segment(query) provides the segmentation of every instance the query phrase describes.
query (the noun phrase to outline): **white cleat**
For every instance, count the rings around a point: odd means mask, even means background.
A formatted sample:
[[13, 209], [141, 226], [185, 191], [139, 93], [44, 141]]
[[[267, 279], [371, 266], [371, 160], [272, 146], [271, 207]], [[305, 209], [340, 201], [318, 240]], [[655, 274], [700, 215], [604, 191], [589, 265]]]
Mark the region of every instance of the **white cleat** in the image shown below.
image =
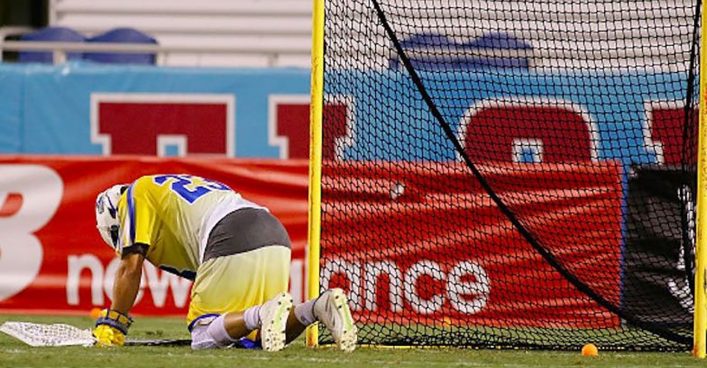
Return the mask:
[[357, 328], [354, 323], [348, 304], [347, 298], [342, 289], [336, 288], [324, 292], [316, 301], [313, 308], [314, 316], [321, 322], [322, 322], [331, 333], [339, 349], [350, 353], [356, 349], [357, 339]]
[[273, 352], [283, 349], [286, 343], [286, 325], [289, 314], [293, 306], [292, 296], [288, 293], [284, 292], [277, 295], [272, 299], [262, 305], [259, 312], [261, 320], [260, 334], [261, 336], [261, 342], [263, 350]]

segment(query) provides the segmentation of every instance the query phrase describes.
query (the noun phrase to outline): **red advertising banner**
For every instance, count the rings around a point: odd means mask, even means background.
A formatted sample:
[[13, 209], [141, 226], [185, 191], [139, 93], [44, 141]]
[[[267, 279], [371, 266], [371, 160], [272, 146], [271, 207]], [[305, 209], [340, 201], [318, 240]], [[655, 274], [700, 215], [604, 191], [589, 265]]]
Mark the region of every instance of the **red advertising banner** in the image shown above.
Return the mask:
[[[555, 268], [524, 238], [461, 163], [397, 163], [393, 164], [369, 163], [328, 165], [324, 185], [323, 201], [332, 208], [349, 210], [344, 214], [331, 211], [322, 217], [322, 284], [330, 287], [337, 286], [348, 290], [355, 312], [364, 311], [365, 322], [382, 323], [413, 320], [417, 323], [478, 325], [493, 327], [554, 325], [559, 328], [584, 328], [619, 327], [620, 319], [582, 292]], [[613, 305], [619, 305], [621, 296], [621, 220], [622, 180], [621, 167], [611, 161], [581, 164], [497, 164], [478, 167], [497, 194], [544, 249], [577, 279]]]
[[[258, 160], [239, 160], [219, 158], [175, 159], [117, 156], [108, 157], [0, 156], [0, 311], [88, 313], [91, 308], [109, 305], [113, 279], [118, 263], [114, 253], [101, 239], [95, 227], [95, 197], [104, 189], [114, 184], [131, 182], [143, 175], [159, 173], [187, 173], [215, 179], [228, 185], [250, 200], [268, 207], [285, 224], [293, 243], [293, 261], [291, 267], [291, 290], [296, 301], [304, 296], [304, 253], [307, 231], [307, 202], [308, 172], [306, 161]], [[133, 312], [137, 314], [186, 314], [191, 282], [146, 264], [138, 302]]]
[[[324, 198], [335, 201], [345, 213], [324, 216], [322, 278], [324, 286], [341, 286], [349, 291], [353, 309], [362, 322], [403, 321], [410, 317], [423, 323], [453, 323], [456, 319], [488, 326], [532, 325], [532, 321], [553, 322], [559, 327], [575, 327], [586, 316], [587, 325], [596, 328], [600, 319], [610, 327], [621, 322], [573, 286], [528, 245], [478, 185], [454, 163], [375, 166], [370, 163], [345, 163], [338, 169], [327, 170]], [[91, 308], [107, 306], [118, 261], [95, 230], [94, 203], [97, 194], [112, 184], [130, 182], [143, 175], [161, 173], [187, 173], [215, 179], [228, 185], [251, 200], [268, 207], [284, 223], [294, 244], [290, 286], [295, 301], [303, 300], [307, 227], [308, 163], [302, 160], [244, 160], [207, 157], [176, 159], [130, 156], [94, 157], [0, 156], [0, 312], [87, 313]], [[578, 165], [542, 164], [510, 164], [486, 173], [500, 195], [521, 217], [530, 230], [573, 274], [614, 304], [619, 304], [621, 279], [621, 208], [622, 190], [620, 166], [609, 162]], [[188, 305], [191, 282], [147, 265], [134, 314], [183, 315]], [[475, 219], [472, 227], [446, 220], [450, 210]], [[576, 237], [594, 245], [592, 252], [571, 247]], [[458, 207], [461, 198], [474, 197], [463, 209]], [[548, 196], [526, 195], [540, 190]], [[331, 190], [334, 182], [348, 183]], [[487, 233], [483, 240], [471, 234]], [[425, 245], [435, 239], [436, 249]], [[404, 245], [406, 252], [393, 251]], [[533, 280], [540, 273], [544, 280]]]

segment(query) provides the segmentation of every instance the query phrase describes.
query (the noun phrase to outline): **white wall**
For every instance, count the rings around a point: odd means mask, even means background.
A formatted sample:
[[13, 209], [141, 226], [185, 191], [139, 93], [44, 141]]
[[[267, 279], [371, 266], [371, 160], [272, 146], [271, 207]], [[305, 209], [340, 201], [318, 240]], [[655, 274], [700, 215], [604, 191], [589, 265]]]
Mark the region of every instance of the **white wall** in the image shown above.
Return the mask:
[[[538, 68], [664, 68], [684, 70], [689, 60], [693, 24], [694, 0], [542, 0], [527, 1], [469, 0], [380, 0], [381, 6], [397, 36], [401, 38], [416, 32], [439, 33], [462, 42], [489, 32], [506, 32], [531, 42], [534, 47], [533, 65]], [[393, 52], [382, 26], [377, 24], [375, 11], [364, 6], [350, 7], [350, 0], [327, 0], [328, 8], [334, 10], [327, 14], [332, 24], [341, 25], [334, 29], [340, 39], [368, 39], [352, 47], [334, 39], [338, 47], [331, 47], [328, 51], [343, 58], [361, 48], [371, 55], [376, 55], [381, 66], [386, 65], [385, 55]], [[420, 24], [419, 19], [427, 19], [427, 24]]]
[[[504, 31], [529, 41], [534, 45], [533, 65], [538, 68], [666, 68], [684, 70], [687, 65], [692, 34], [694, 5], [692, 0], [652, 0], [636, 1], [614, 0], [549, 1], [445, 0], [381, 0], [382, 6], [393, 29], [400, 38], [415, 32], [439, 32], [461, 41], [492, 31]], [[50, 0], [50, 24], [68, 26], [90, 35], [118, 26], [132, 26], [155, 36], [161, 45], [200, 48], [234, 48], [231, 54], [203, 52], [171, 53], [162, 62], [167, 65], [256, 66], [310, 66], [312, 0]], [[356, 66], [362, 52], [368, 55], [359, 67], [387, 67], [387, 59], [395, 52], [368, 1], [359, 1], [354, 7], [349, 0], [326, 0], [327, 18], [336, 22], [335, 37], [328, 42], [328, 57], [338, 58], [337, 65]], [[421, 25], [418, 19], [428, 19], [427, 24]]]
[[115, 27], [134, 27], [155, 37], [161, 45], [168, 46], [192, 47], [198, 49], [221, 48], [233, 48], [233, 53], [198, 52], [184, 53], [170, 53], [161, 61], [166, 65], [251, 66], [292, 66], [309, 67], [311, 42], [311, 0], [51, 0], [50, 5], [50, 24], [70, 27], [89, 36], [103, 32]]

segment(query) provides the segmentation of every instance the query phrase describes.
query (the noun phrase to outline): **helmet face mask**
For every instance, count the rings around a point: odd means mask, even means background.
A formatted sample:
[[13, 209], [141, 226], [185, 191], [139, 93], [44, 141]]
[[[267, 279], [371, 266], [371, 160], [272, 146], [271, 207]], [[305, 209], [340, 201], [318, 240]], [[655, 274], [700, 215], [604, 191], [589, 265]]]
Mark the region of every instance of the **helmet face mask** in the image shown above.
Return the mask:
[[127, 189], [127, 185], [126, 184], [115, 185], [99, 194], [96, 200], [96, 205], [95, 209], [96, 215], [97, 228], [104, 242], [113, 249], [117, 250], [120, 227], [118, 215], [118, 202], [122, 193]]

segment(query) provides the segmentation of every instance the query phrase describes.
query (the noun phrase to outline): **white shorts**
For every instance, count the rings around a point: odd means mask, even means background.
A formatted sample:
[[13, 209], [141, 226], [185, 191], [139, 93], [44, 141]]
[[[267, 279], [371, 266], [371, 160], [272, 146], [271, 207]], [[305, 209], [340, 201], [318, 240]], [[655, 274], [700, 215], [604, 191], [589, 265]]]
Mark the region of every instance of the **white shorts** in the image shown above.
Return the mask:
[[191, 346], [193, 350], [225, 348], [260, 349], [261, 347], [260, 343], [251, 340], [246, 337], [241, 338], [239, 341], [231, 343], [220, 343], [212, 338], [212, 336], [207, 332], [210, 325], [219, 315], [213, 315], [203, 316], [195, 321], [192, 327], [191, 333], [192, 341]]

